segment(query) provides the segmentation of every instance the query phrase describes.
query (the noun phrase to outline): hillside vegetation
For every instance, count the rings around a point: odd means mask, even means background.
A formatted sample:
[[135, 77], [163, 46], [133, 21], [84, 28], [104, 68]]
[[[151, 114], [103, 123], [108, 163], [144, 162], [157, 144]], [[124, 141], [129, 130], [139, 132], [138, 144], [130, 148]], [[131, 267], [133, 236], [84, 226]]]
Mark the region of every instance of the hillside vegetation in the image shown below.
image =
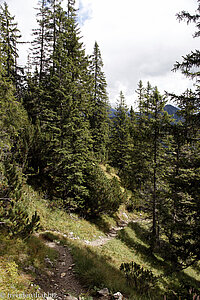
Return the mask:
[[[199, 285], [200, 257], [200, 153], [199, 67], [200, 55], [198, 50], [192, 51], [174, 65], [174, 71], [180, 71], [194, 82], [192, 90], [187, 90], [180, 95], [169, 94], [161, 95], [158, 88], [148, 82], [145, 87], [140, 79], [137, 89], [137, 109], [127, 108], [125, 95], [121, 91], [117, 100], [114, 115], [110, 115], [111, 108], [108, 96], [106, 79], [103, 70], [103, 62], [99, 45], [96, 41], [91, 55], [86, 55], [79, 28], [75, 0], [68, 0], [65, 8], [60, 0], [41, 0], [38, 4], [36, 18], [37, 28], [33, 28], [33, 37], [26, 67], [18, 66], [18, 45], [22, 42], [20, 32], [6, 2], [0, 6], [0, 259], [0, 298], [5, 299], [12, 297], [19, 299], [30, 298], [35, 293], [36, 298], [50, 298], [64, 299], [68, 292], [83, 299], [95, 298], [102, 288], [109, 289], [108, 299], [113, 297], [114, 293], [121, 292], [127, 299], [198, 299], [200, 295]], [[199, 37], [200, 0], [197, 0], [198, 7], [195, 15], [184, 11], [177, 15], [180, 21], [193, 22], [196, 27], [195, 37]], [[175, 116], [167, 113], [167, 101], [173, 101], [177, 107]], [[50, 296], [41, 293], [57, 291], [58, 295]], [[120, 299], [121, 293], [114, 296]]]
[[[37, 280], [38, 272], [48, 274], [48, 270], [45, 261], [47, 256], [55, 264], [59, 253], [45, 245], [45, 240], [55, 241], [70, 248], [75, 265], [75, 270], [77, 278], [82, 282], [83, 286], [87, 287], [88, 295], [94, 295], [97, 290], [106, 287], [113, 293], [120, 292], [129, 299], [163, 299], [164, 295], [167, 295], [167, 299], [178, 299], [178, 297], [188, 297], [189, 293], [188, 288], [192, 290], [191, 297], [198, 291], [200, 280], [200, 266], [197, 264], [187, 270], [177, 272], [173, 270], [173, 265], [170, 261], [168, 253], [159, 248], [152, 254], [150, 248], [150, 236], [151, 230], [150, 221], [145, 214], [140, 212], [130, 213], [126, 210], [124, 205], [121, 206], [118, 212], [111, 217], [105, 215], [93, 221], [88, 221], [73, 213], [69, 214], [62, 210], [51, 206], [51, 204], [29, 186], [24, 186], [24, 198], [23, 205], [27, 210], [30, 217], [36, 209], [40, 217], [40, 226], [37, 233], [25, 240], [18, 238], [4, 237], [1, 234], [1, 246], [0, 248], [2, 281], [0, 287], [0, 294], [32, 294], [37, 293], [42, 295], [42, 290], [34, 283], [35, 277]], [[127, 281], [125, 274], [120, 268], [121, 264], [133, 262], [145, 270], [150, 270], [157, 279], [155, 284], [151, 282], [148, 276], [140, 278], [136, 273]], [[115, 235], [108, 238], [109, 232], [124, 222], [125, 227], [117, 230]], [[91, 246], [90, 242], [100, 241], [101, 245], [93, 243]], [[111, 174], [107, 173], [107, 176], [115, 176], [115, 174]]]

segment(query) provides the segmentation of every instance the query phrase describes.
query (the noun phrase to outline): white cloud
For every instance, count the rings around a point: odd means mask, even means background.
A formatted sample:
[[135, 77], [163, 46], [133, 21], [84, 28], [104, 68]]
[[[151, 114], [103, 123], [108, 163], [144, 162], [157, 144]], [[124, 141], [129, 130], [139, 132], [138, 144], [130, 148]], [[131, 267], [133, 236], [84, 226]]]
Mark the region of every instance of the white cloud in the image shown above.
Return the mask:
[[[134, 92], [140, 79], [146, 83], [148, 79], [153, 85], [157, 85], [160, 92], [166, 91], [179, 93], [184, 91], [187, 87], [191, 86], [191, 82], [178, 73], [171, 73], [174, 63], [181, 60], [181, 56], [186, 54], [198, 47], [199, 39], [193, 39], [194, 26], [188, 26], [183, 22], [179, 23], [175, 15], [182, 10], [194, 12], [197, 7], [197, 0], [170, 0], [166, 1], [156, 0], [91, 0], [77, 0], [76, 5], [80, 8], [79, 17], [81, 32], [86, 49], [89, 54], [93, 51], [94, 42], [97, 41], [101, 50], [104, 63], [104, 69], [107, 79], [109, 92], [111, 103], [114, 103], [119, 94], [120, 89], [124, 91], [129, 107], [133, 102], [136, 97]], [[38, 0], [7, 0], [11, 13], [15, 15], [23, 35], [23, 40], [30, 40], [31, 29], [36, 27], [34, 8], [37, 4]], [[21, 51], [22, 62], [27, 55], [28, 46]], [[64, 0], [66, 6], [67, 0]]]
[[97, 40], [101, 49], [105, 67], [104, 68], [107, 78], [110, 97], [112, 103], [114, 102], [119, 92], [122, 88], [126, 96], [128, 105], [132, 104], [135, 97], [134, 91], [137, 87], [137, 83], [141, 78], [145, 83], [148, 79], [153, 85], [157, 85], [161, 92], [168, 90], [171, 92], [183, 92], [191, 83], [180, 74], [174, 74], [170, 72], [175, 62], [181, 59], [181, 56], [189, 52], [197, 46], [198, 41], [192, 38], [194, 27], [178, 22], [175, 15], [182, 10], [188, 10], [194, 12], [197, 4], [195, 0], [170, 0], [166, 1], [154, 0], [142, 0], [138, 1], [132, 0], [124, 0], [123, 3], [119, 0], [81, 0], [83, 4], [90, 5], [91, 15], [81, 28], [87, 51], [92, 52], [94, 41]]
[[[32, 38], [31, 33], [32, 35], [32, 28], [36, 28], [37, 24], [35, 18], [36, 10], [33, 8], [37, 7], [38, 0], [6, 0], [10, 13], [15, 16], [15, 20], [18, 24], [18, 28], [21, 32], [22, 36], [21, 41], [24, 42], [30, 42]], [[19, 45], [19, 46], [20, 53], [19, 64], [24, 64], [26, 61], [28, 55], [29, 47], [30, 49], [30, 44], [25, 44], [27, 45]], [[2, 1], [1, 5], [4, 1], [2, 0]]]

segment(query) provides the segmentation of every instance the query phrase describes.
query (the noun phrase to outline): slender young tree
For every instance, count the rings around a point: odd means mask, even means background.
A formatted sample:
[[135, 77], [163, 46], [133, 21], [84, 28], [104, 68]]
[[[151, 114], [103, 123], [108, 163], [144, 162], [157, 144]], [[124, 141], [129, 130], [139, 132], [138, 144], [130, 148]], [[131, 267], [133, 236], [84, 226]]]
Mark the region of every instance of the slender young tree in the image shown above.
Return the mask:
[[128, 186], [134, 193], [137, 189], [141, 191], [143, 183], [145, 182], [145, 174], [147, 174], [147, 170], [145, 171], [144, 157], [148, 158], [148, 147], [146, 144], [147, 140], [146, 135], [146, 124], [148, 119], [147, 110], [145, 110], [145, 103], [147, 103], [145, 100], [145, 87], [140, 79], [136, 92], [138, 96], [137, 99], [137, 106], [138, 112], [135, 113], [131, 106], [130, 115], [130, 129], [132, 141], [133, 145], [131, 153], [131, 167], [129, 170], [129, 174], [127, 177]]
[[5, 57], [4, 62], [4, 66], [6, 71], [5, 76], [11, 80], [17, 88], [18, 81], [19, 79], [18, 72], [20, 68], [17, 66], [18, 50], [17, 45], [20, 37], [21, 37], [20, 33], [17, 27], [17, 23], [14, 21], [15, 17], [10, 14], [7, 3], [5, 1], [4, 4], [0, 6], [0, 37], [2, 42], [1, 47], [1, 55]]
[[36, 16], [38, 25], [38, 29], [33, 29], [33, 33], [34, 39], [32, 43], [32, 50], [33, 64], [38, 67], [39, 73], [39, 81], [41, 81], [47, 69], [49, 64], [50, 64], [50, 51], [52, 51], [52, 40], [49, 23], [50, 23], [51, 18], [50, 17], [50, 10], [49, 1], [47, 0], [40, 0], [38, 4], [40, 8], [37, 8], [38, 12]]
[[92, 99], [91, 104], [92, 110], [90, 120], [90, 122], [92, 133], [94, 152], [99, 155], [102, 160], [106, 159], [107, 155], [108, 136], [109, 124], [109, 113], [108, 98], [106, 90], [107, 85], [104, 73], [102, 70], [103, 66], [103, 63], [100, 50], [97, 42], [95, 42], [94, 49], [93, 53], [90, 59], [91, 60], [90, 65], [91, 72], [92, 76]]
[[126, 168], [130, 161], [130, 156], [129, 158], [130, 152], [131, 143], [130, 132], [130, 119], [128, 115], [128, 110], [123, 92], [121, 90], [117, 103], [115, 115], [113, 119], [112, 129], [111, 130], [111, 147], [110, 145], [111, 151], [111, 159], [114, 166], [118, 168], [121, 171]]
[[164, 108], [166, 101], [160, 94], [157, 88], [152, 88], [148, 82], [147, 88], [144, 90], [143, 97], [139, 93], [138, 104], [140, 112], [135, 125], [133, 144], [132, 159], [132, 177], [136, 183], [132, 183], [132, 187], [139, 190], [139, 194], [144, 198], [144, 205], [151, 215], [152, 221], [152, 251], [159, 239], [160, 223], [160, 209], [164, 202], [164, 191], [167, 186], [166, 174], [167, 170], [168, 162], [166, 153], [169, 152], [170, 145], [170, 141], [168, 138], [168, 132], [170, 125], [170, 119], [168, 115], [164, 110]]
[[138, 88], [137, 88], [136, 92], [138, 95], [138, 107], [140, 115], [142, 114], [142, 112], [144, 104], [144, 95], [145, 89], [144, 89], [142, 80], [140, 80], [138, 84]]
[[162, 187], [163, 182], [162, 181], [162, 176], [164, 179], [166, 165], [165, 164], [165, 147], [170, 147], [166, 143], [166, 130], [168, 125], [169, 127], [170, 119], [164, 111], [164, 107], [166, 102], [159, 93], [157, 88], [155, 88], [151, 97], [149, 102], [150, 115], [151, 117], [149, 118], [151, 135], [152, 159], [152, 218], [152, 231], [153, 243], [156, 238], [159, 238], [159, 207], [163, 204], [159, 198], [159, 191]]

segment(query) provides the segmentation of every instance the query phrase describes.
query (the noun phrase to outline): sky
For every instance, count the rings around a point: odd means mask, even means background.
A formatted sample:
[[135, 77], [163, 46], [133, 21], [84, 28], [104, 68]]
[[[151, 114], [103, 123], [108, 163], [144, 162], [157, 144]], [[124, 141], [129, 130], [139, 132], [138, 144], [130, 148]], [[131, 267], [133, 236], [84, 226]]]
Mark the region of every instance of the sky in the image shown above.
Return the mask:
[[[134, 105], [137, 97], [135, 92], [140, 79], [145, 86], [148, 80], [152, 86], [157, 86], [161, 94], [165, 91], [172, 92], [179, 94], [192, 87], [192, 82], [184, 77], [179, 71], [175, 73], [171, 71], [176, 61], [181, 61], [181, 57], [193, 50], [198, 49], [200, 45], [199, 40], [192, 37], [195, 30], [193, 25], [188, 25], [184, 22], [179, 22], [176, 17], [177, 12], [184, 10], [194, 13], [197, 8], [197, 0], [191, 0], [96, 0], [77, 0], [75, 5], [79, 8], [78, 17], [82, 38], [87, 54], [92, 54], [95, 41], [99, 44], [104, 64], [104, 71], [106, 76], [108, 87], [108, 91], [110, 102], [114, 106], [121, 90], [123, 91], [128, 106]], [[38, 0], [7, 0], [11, 13], [15, 16], [24, 41], [30, 41], [31, 29], [36, 27], [35, 14], [33, 7], [37, 7]], [[20, 63], [25, 62], [27, 55], [29, 45], [21, 47], [20, 52]], [[0, 0], [0, 4], [5, 1]]]

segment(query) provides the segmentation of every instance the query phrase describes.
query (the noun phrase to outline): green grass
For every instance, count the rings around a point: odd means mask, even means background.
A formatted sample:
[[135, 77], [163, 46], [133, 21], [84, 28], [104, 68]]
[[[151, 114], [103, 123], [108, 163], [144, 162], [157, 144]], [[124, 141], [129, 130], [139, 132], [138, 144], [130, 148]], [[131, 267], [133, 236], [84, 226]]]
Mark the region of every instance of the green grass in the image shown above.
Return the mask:
[[0, 235], [0, 256], [11, 261], [13, 261], [19, 266], [25, 267], [30, 265], [35, 267], [36, 268], [44, 268], [45, 265], [44, 262], [45, 257], [49, 257], [48, 258], [53, 261], [57, 258], [57, 252], [53, 249], [52, 249], [45, 245], [44, 244], [41, 238], [34, 236], [32, 236], [28, 239], [24, 241], [19, 238], [13, 238], [11, 239], [7, 237], [2, 237], [4, 236]]
[[[19, 295], [24, 293], [25, 295], [39, 293], [38, 287], [33, 284], [32, 283], [34, 279], [34, 268], [39, 270], [43, 272], [45, 265], [45, 258], [47, 257], [53, 262], [57, 257], [57, 253], [54, 249], [50, 249], [49, 247], [45, 246], [41, 239], [35, 236], [31, 237], [25, 241], [24, 241], [19, 238], [10, 238], [0, 234], [0, 299], [7, 299], [9, 298], [8, 294], [17, 294], [16, 299], [24, 299], [24, 296], [20, 297]], [[26, 272], [22, 271], [26, 268], [30, 267], [31, 265], [30, 271]], [[27, 296], [26, 299], [33, 299]]]
[[25, 189], [25, 199], [24, 204], [30, 215], [37, 211], [40, 218], [40, 231], [44, 231], [46, 230], [53, 231], [57, 231], [70, 236], [73, 232], [72, 236], [78, 239], [91, 241], [97, 239], [102, 236], [105, 237], [105, 233], [108, 233], [111, 227], [116, 227], [119, 219], [126, 221], [130, 221], [130, 220], [138, 217], [137, 214], [129, 213], [125, 210], [125, 205], [121, 205], [119, 210], [112, 218], [104, 214], [101, 218], [89, 221], [79, 217], [77, 214], [69, 214], [63, 210], [55, 207], [52, 208], [47, 200], [44, 200], [41, 195], [34, 191], [31, 187], [27, 186]]
[[[165, 277], [165, 272], [172, 269], [170, 262], [163, 258], [161, 253], [151, 254], [149, 245], [148, 244], [148, 223], [144, 224], [134, 223], [119, 232], [118, 237], [111, 240], [101, 247], [91, 247], [72, 241], [69, 242], [76, 262], [77, 271], [82, 280], [90, 286], [106, 287], [115, 292], [119, 291], [130, 299], [163, 299], [165, 294], [168, 294], [167, 299], [178, 299], [180, 295], [182, 300], [187, 298], [181, 294], [185, 291], [181, 287], [181, 283], [187, 283], [188, 285], [197, 289], [200, 283], [200, 276], [199, 267], [193, 268], [188, 268], [187, 270], [177, 273], [170, 273]], [[158, 282], [156, 289], [151, 292], [148, 296], [142, 294], [142, 291], [136, 292], [135, 288], [127, 285], [124, 275], [119, 269], [121, 264], [125, 262], [127, 263], [132, 261], [135, 262], [145, 269], [151, 270], [154, 276], [161, 276]]]
[[47, 200], [45, 200], [39, 195], [30, 187], [26, 187], [25, 194], [25, 204], [30, 214], [34, 214], [35, 209], [40, 217], [40, 231], [44, 231], [46, 230], [53, 231], [57, 231], [67, 235], [72, 236], [78, 239], [93, 240], [97, 239], [100, 236], [104, 235], [100, 229], [98, 229], [98, 226], [93, 223], [91, 223], [75, 214], [69, 214], [64, 211], [60, 209], [55, 207], [51, 207]]
[[138, 297], [136, 298], [136, 293], [132, 289], [127, 286], [125, 278], [121, 272], [118, 267], [111, 263], [110, 262], [111, 258], [108, 253], [98, 253], [95, 248], [87, 247], [80, 244], [81, 243], [70, 243], [76, 266], [76, 271], [83, 283], [87, 285], [90, 289], [94, 289], [95, 286], [98, 289], [105, 287], [109, 289], [112, 293], [120, 291], [125, 295], [129, 295], [135, 299], [139, 299]]
[[[90, 286], [107, 287], [113, 292], [120, 292], [130, 299], [160, 299], [151, 294], [151, 297], [148, 297], [139, 293], [135, 291], [135, 289], [128, 286], [124, 274], [120, 270], [120, 265], [125, 262], [129, 262], [133, 261], [144, 266], [148, 269], [149, 265], [145, 264], [138, 252], [134, 248], [127, 244], [119, 238], [113, 239], [104, 245], [100, 247], [88, 247], [84, 246], [80, 243], [72, 243], [72, 240], [70, 243], [73, 250], [72, 252], [76, 263], [77, 271], [82, 280]], [[157, 295], [161, 296], [161, 292], [160, 287], [158, 292], [157, 290]], [[129, 229], [125, 229], [124, 232], [129, 231]]]
[[[22, 274], [19, 273], [18, 265], [15, 262], [5, 258], [6, 257], [0, 257], [0, 299], [7, 299], [11, 296], [8, 295], [18, 295], [17, 299], [24, 299], [23, 295], [20, 297], [23, 293], [27, 295], [28, 294], [33, 294], [37, 292], [38, 291], [37, 287], [33, 287], [31, 288], [29, 287], [31, 278], [29, 276]], [[32, 298], [27, 296], [26, 300], [27, 299], [31, 299]]]
[[[75, 214], [69, 214], [59, 208], [51, 207], [47, 200], [44, 200], [40, 194], [34, 191], [31, 187], [24, 186], [24, 200], [23, 204], [27, 209], [31, 216], [36, 210], [40, 217], [40, 222], [39, 237], [35, 235], [25, 241], [18, 239], [11, 239], [0, 236], [0, 256], [1, 260], [0, 269], [0, 293], [12, 291], [12, 286], [18, 291], [32, 291], [30, 284], [34, 277], [33, 272], [26, 276], [22, 271], [22, 267], [27, 266], [32, 266], [38, 269], [42, 272], [45, 270], [44, 259], [47, 255], [53, 262], [57, 257], [57, 253], [53, 250], [44, 245], [44, 238], [51, 241], [56, 240], [60, 240], [62, 244], [67, 244], [72, 250], [78, 276], [87, 287], [94, 290], [106, 287], [113, 293], [119, 291], [129, 299], [139, 300], [153, 299], [158, 300], [163, 299], [164, 295], [168, 294], [167, 300], [176, 299], [186, 300], [181, 284], [184, 283], [194, 288], [198, 288], [200, 284], [200, 265], [196, 264], [193, 268], [189, 268], [184, 271], [177, 273], [172, 273], [173, 266], [167, 259], [167, 254], [158, 251], [152, 255], [149, 243], [150, 228], [148, 222], [142, 220], [135, 223], [131, 223], [125, 228], [118, 232], [118, 236], [100, 247], [94, 247], [85, 245], [85, 240], [92, 241], [106, 236], [110, 229], [118, 225], [119, 220], [130, 221], [141, 217], [139, 213], [128, 213], [123, 204], [117, 213], [111, 217], [105, 215], [98, 219], [89, 222]], [[133, 261], [145, 269], [151, 270], [155, 276], [161, 276], [156, 289], [151, 292], [147, 295], [142, 294], [142, 289], [138, 290], [133, 286], [128, 285], [124, 274], [120, 269], [121, 263], [128, 263]], [[111, 172], [108, 176], [114, 176]]]

